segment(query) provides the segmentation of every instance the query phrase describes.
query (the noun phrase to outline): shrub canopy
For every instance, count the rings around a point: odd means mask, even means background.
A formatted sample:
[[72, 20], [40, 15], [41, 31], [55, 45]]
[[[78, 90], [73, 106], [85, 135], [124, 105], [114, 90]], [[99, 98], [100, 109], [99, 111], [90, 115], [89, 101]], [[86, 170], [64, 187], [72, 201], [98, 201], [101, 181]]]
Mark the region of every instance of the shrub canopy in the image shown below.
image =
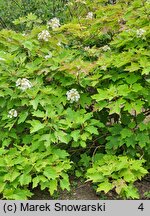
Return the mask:
[[149, 16], [150, 6], [149, 1], [130, 0], [118, 0], [116, 4], [110, 4], [106, 0], [93, 1], [70, 1], [66, 14], [70, 14], [70, 21], [63, 25], [59, 19], [54, 19], [45, 25], [32, 25], [31, 31], [28, 27], [24, 33], [6, 29], [1, 30], [0, 36], [0, 133], [0, 191], [5, 199], [26, 199], [32, 195], [29, 189], [40, 185], [41, 189], [49, 188], [51, 195], [59, 188], [69, 190], [69, 175], [81, 176], [95, 183], [98, 191], [102, 191], [106, 193], [114, 188], [120, 196], [130, 198], [139, 198], [137, 190], [134, 186], [134, 182], [147, 174], [150, 167], [149, 159], [150, 153], [150, 141], [149, 137], [150, 125], [149, 121], [150, 91], [150, 80], [149, 76], [150, 68], [150, 56], [149, 52], [150, 40]]

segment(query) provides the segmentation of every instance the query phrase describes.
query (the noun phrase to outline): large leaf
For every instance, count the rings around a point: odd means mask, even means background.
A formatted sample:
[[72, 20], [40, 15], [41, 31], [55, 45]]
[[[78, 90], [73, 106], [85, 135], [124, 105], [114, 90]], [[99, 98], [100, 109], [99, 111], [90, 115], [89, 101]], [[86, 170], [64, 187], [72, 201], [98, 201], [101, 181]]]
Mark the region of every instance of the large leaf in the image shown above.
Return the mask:
[[54, 193], [54, 191], [58, 190], [57, 189], [57, 180], [56, 179], [54, 180], [50, 180], [49, 185], [49, 191], [52, 196]]
[[99, 184], [97, 190], [97, 192], [104, 191], [106, 193], [113, 189], [114, 185], [113, 187], [113, 184], [107, 181], [104, 182]]
[[23, 123], [26, 119], [28, 115], [28, 112], [26, 111], [22, 111], [19, 116], [18, 120], [18, 124]]
[[50, 180], [51, 179], [55, 180], [58, 176], [57, 172], [56, 172], [55, 168], [51, 167], [46, 167], [44, 170], [43, 174]]
[[31, 126], [30, 132], [33, 133], [34, 133], [44, 128], [45, 126], [43, 122], [43, 124], [38, 120], [31, 120], [33, 121], [28, 121], [28, 123], [30, 123], [32, 127]]
[[139, 194], [137, 188], [135, 188], [131, 183], [130, 185], [125, 187], [124, 190], [127, 198], [138, 199], [139, 199]]
[[21, 186], [26, 185], [28, 185], [31, 181], [31, 175], [27, 174], [22, 174], [19, 179], [19, 181], [21, 185]]
[[33, 182], [32, 188], [33, 188], [37, 187], [40, 181], [40, 177], [39, 176], [35, 176], [37, 177], [33, 178], [32, 182]]
[[64, 178], [62, 179], [60, 179], [60, 187], [63, 189], [61, 190], [68, 189], [66, 190], [70, 191], [70, 185], [68, 175], [64, 173], [65, 174], [60, 175]]
[[70, 140], [70, 136], [66, 133], [60, 130], [59, 131], [55, 131], [55, 136], [60, 142], [68, 144]]
[[71, 137], [73, 137], [73, 139], [76, 143], [80, 137], [80, 130], [75, 130], [71, 132]]
[[87, 126], [85, 129], [86, 132], [87, 130], [90, 134], [94, 134], [98, 135], [99, 134], [97, 128], [93, 126]]

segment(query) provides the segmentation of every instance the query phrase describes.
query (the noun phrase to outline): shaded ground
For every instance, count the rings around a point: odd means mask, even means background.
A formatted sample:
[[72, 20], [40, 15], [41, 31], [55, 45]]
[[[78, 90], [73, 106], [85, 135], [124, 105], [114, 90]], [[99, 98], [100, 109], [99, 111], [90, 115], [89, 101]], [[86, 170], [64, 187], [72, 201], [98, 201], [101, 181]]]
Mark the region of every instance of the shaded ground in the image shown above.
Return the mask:
[[[54, 197], [52, 197], [50, 196], [48, 191], [46, 190], [42, 191], [41, 192], [39, 188], [37, 188], [33, 191], [34, 193], [34, 197], [33, 195], [32, 200], [50, 200], [54, 199], [65, 200], [105, 200], [103, 199], [112, 200], [120, 199], [117, 194], [113, 191], [110, 192], [106, 195], [103, 193], [96, 194], [91, 184], [92, 183], [86, 182], [88, 183], [81, 182], [80, 180], [74, 181], [72, 179], [71, 184], [71, 191], [69, 192], [65, 190], [66, 191], [60, 191], [60, 193], [55, 194]], [[147, 192], [150, 191], [150, 176], [148, 176], [148, 177], [141, 181], [136, 182], [135, 184], [139, 191], [140, 195], [140, 199], [144, 199], [142, 200], [149, 199], [150, 201], [150, 196], [149, 198], [144, 195], [146, 191]]]
[[55, 194], [54, 197], [52, 197], [50, 196], [48, 191], [46, 190], [45, 190], [41, 192], [39, 188], [37, 188], [33, 191], [34, 195], [32, 198], [34, 200], [44, 200], [42, 199], [50, 200], [54, 199], [65, 200], [97, 200], [100, 198], [96, 194], [90, 183], [85, 183], [81, 182], [78, 180], [77, 182], [71, 181], [71, 189], [69, 193], [67, 190], [61, 191], [60, 192]]
[[135, 184], [136, 186], [140, 192], [140, 199], [146, 199], [150, 200], [150, 195], [149, 198], [144, 195], [144, 193], [148, 192], [148, 190], [150, 194], [150, 180], [148, 181], [144, 180], [141, 182], [136, 182]]

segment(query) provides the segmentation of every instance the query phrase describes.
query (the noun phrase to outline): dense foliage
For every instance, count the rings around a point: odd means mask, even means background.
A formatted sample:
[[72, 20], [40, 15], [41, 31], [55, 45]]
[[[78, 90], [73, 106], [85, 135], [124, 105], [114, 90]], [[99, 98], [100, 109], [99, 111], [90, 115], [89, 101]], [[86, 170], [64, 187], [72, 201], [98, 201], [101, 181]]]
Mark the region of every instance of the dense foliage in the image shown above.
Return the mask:
[[[5, 28], [13, 29], [22, 31], [26, 29], [26, 21], [27, 23], [28, 21], [27, 26], [30, 27], [30, 21], [34, 21], [34, 23], [46, 23], [46, 21], [54, 16], [56, 16], [60, 17], [62, 21], [65, 21], [67, 17], [63, 16], [66, 9], [66, 6], [67, 0], [4, 0], [0, 0], [0, 29]], [[20, 24], [20, 25], [15, 26], [14, 24], [15, 20], [18, 20], [19, 18]], [[34, 19], [35, 15], [37, 16], [37, 19]]]
[[105, 0], [85, 1], [70, 1], [66, 14], [71, 14], [71, 21], [62, 25], [58, 18], [53, 18], [45, 25], [36, 25], [31, 22], [32, 29], [20, 34], [12, 30], [4, 29], [0, 32], [0, 129], [0, 191], [5, 199], [26, 199], [32, 195], [30, 189], [39, 185], [42, 189], [48, 188], [51, 195], [59, 188], [69, 190], [69, 176], [75, 173], [77, 177], [84, 177], [87, 181], [91, 181], [97, 186], [97, 192], [103, 191], [106, 193], [114, 188], [122, 198], [140, 198], [133, 183], [147, 174], [150, 168], [150, 141], [149, 137], [150, 125], [149, 119], [150, 95], [150, 80], [149, 76], [150, 68], [150, 55], [149, 51], [150, 41], [150, 30], [149, 26], [150, 16], [150, 1], [141, 0], [118, 0], [116, 4], [110, 4]]

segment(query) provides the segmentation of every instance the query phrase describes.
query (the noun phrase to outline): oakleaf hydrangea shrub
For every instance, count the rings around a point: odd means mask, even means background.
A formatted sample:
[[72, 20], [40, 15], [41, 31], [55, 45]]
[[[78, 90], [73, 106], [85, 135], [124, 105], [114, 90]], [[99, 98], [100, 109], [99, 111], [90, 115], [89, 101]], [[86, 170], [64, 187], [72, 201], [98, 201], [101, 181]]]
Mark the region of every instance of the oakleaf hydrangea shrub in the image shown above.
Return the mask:
[[[34, 187], [40, 186], [41, 190], [48, 188], [51, 195], [60, 188], [70, 190], [69, 181], [69, 176], [75, 173], [77, 177], [81, 176], [99, 185], [98, 192], [102, 191], [106, 193], [115, 188], [119, 196], [130, 198], [138, 198], [138, 193], [134, 186], [134, 182], [147, 174], [150, 167], [149, 159], [150, 153], [150, 146], [149, 133], [150, 129], [149, 116], [150, 95], [149, 86], [149, 77], [150, 65], [148, 48], [150, 39], [149, 19], [148, 10], [150, 6], [147, 1], [125, 1], [119, 1], [115, 4], [108, 4], [108, 1], [98, 1], [71, 1], [68, 6], [73, 15], [71, 21], [63, 25], [57, 17], [53, 17], [46, 25], [35, 26], [31, 31], [26, 31], [24, 34], [4, 29], [0, 33], [0, 129], [1, 133], [0, 140], [0, 152], [1, 156], [0, 171], [0, 193], [7, 199], [26, 199], [32, 196], [32, 191]], [[80, 13], [80, 17], [73, 18]], [[103, 155], [102, 158], [96, 155]], [[118, 167], [121, 162], [122, 166]]]
[[95, 159], [93, 165], [93, 167], [88, 169], [87, 174], [88, 181], [92, 181], [94, 183], [99, 183], [97, 186], [97, 192], [99, 192], [103, 191], [106, 193], [110, 190], [115, 189], [116, 193], [120, 195], [124, 198], [131, 198], [139, 199], [139, 196], [137, 188], [133, 185], [134, 182], [139, 179], [141, 180], [141, 177], [148, 173], [142, 166], [144, 162], [144, 160], [140, 160], [130, 159], [126, 156], [118, 156], [106, 154], [107, 155], [97, 155], [99, 154], [95, 155]]

